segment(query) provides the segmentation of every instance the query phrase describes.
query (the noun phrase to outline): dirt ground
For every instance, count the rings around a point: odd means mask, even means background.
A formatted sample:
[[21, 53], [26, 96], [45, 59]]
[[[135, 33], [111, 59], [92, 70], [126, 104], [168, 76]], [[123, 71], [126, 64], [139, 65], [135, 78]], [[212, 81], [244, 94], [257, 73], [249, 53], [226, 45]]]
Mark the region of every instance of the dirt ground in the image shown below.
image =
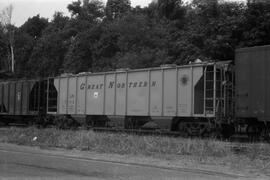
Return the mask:
[[53, 155], [66, 156], [80, 158], [95, 160], [100, 161], [107, 161], [123, 163], [144, 165], [157, 167], [168, 168], [183, 170], [187, 171], [192, 170], [207, 172], [212, 173], [218, 173], [232, 175], [238, 175], [244, 179], [270, 180], [270, 164], [264, 169], [259, 170], [248, 164], [250, 162], [247, 162], [240, 167], [238, 162], [236, 166], [232, 164], [227, 164], [217, 159], [213, 159], [208, 161], [209, 162], [204, 162], [199, 159], [193, 157], [177, 156], [173, 159], [170, 157], [166, 158], [162, 157], [151, 157], [139, 156], [125, 155], [111, 154], [105, 153], [107, 154], [92, 152], [82, 151], [74, 149], [73, 150], [69, 150], [57, 148], [39, 147], [35, 147], [21, 146], [12, 144], [0, 143], [0, 147], [3, 146], [8, 147], [8, 146], [12, 147], [16, 146], [18, 150], [22, 150], [33, 149], [39, 152]]

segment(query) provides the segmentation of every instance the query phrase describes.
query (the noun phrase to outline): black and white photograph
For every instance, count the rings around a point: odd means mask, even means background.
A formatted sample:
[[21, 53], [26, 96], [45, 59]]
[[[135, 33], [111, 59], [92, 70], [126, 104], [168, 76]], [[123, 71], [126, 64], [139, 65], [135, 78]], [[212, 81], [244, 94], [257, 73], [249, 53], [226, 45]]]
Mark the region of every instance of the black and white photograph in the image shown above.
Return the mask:
[[270, 180], [270, 0], [0, 0], [0, 180], [148, 180]]

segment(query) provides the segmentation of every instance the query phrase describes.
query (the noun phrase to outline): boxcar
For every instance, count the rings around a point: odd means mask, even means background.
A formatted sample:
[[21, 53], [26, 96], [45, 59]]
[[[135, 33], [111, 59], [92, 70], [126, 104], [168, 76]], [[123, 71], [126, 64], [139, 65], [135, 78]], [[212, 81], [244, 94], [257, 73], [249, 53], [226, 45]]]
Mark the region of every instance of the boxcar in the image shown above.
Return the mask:
[[270, 121], [270, 67], [270, 46], [262, 46], [260, 47], [246, 48], [238, 49], [236, 52], [236, 86], [237, 102], [237, 106], [236, 113], [237, 117], [250, 118], [255, 118], [261, 121]]
[[98, 73], [88, 73], [76, 75], [62, 76], [48, 79], [48, 114], [55, 114], [81, 115], [102, 116], [116, 116], [135, 117], [139, 118], [146, 117], [171, 117], [178, 120], [183, 119], [201, 119], [205, 120], [214, 119], [218, 116], [225, 121], [225, 117], [232, 116], [232, 111], [230, 104], [232, 101], [232, 90], [233, 86], [230, 62], [210, 62], [206, 63], [200, 63], [181, 66], [166, 66], [154, 68], [131, 70], [124, 70], [112, 72]]
[[270, 94], [269, 96], [270, 88], [270, 45], [266, 46], [262, 46], [246, 48], [237, 49], [235, 57], [236, 71], [236, 117], [238, 118], [247, 120], [249, 127], [247, 127], [247, 131], [251, 131], [255, 133], [259, 133], [263, 130], [262, 127], [266, 127], [270, 128]]

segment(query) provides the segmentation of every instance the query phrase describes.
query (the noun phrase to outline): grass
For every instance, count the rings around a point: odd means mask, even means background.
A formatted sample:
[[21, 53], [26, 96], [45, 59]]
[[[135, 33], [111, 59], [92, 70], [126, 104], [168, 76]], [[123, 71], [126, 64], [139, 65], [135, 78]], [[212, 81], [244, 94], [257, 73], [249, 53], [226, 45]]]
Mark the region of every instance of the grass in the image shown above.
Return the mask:
[[174, 160], [181, 157], [191, 157], [204, 163], [210, 161], [213, 163], [229, 165], [236, 168], [241, 166], [259, 169], [265, 171], [270, 174], [270, 163], [270, 144], [257, 143], [251, 144], [239, 144], [232, 146], [230, 142], [225, 142], [209, 139], [190, 139], [155, 136], [142, 136], [126, 134], [106, 133], [99, 133], [91, 131], [79, 130], [80, 131], [49, 129], [39, 129], [33, 127], [29, 128], [13, 128], [2, 130], [0, 130], [0, 142], [34, 146], [49, 147], [55, 147], [69, 149], [76, 149], [84, 151], [88, 151], [102, 153], [107, 153], [125, 155], [134, 155], [139, 156], [164, 158]]
[[80, 130], [80, 131], [49, 129], [44, 129], [28, 128], [24, 129], [18, 128], [11, 128], [6, 133], [1, 135], [0, 142], [5, 142], [23, 145], [40, 146], [57, 147], [71, 149], [75, 148], [81, 150], [93, 151], [103, 153], [131, 154], [136, 155], [184, 155], [207, 156], [221, 157], [231, 153], [229, 148], [219, 141], [195, 139], [190, 139], [176, 138], [157, 136], [142, 136], [126, 134], [106, 133], [98, 133], [91, 131]]

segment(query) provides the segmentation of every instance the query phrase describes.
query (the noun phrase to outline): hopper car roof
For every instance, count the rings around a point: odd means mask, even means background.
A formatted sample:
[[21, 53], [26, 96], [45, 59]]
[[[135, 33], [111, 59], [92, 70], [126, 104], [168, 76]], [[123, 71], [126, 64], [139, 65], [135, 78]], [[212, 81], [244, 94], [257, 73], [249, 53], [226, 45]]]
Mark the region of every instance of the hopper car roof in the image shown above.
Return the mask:
[[0, 79], [0, 83], [4, 83], [15, 82], [27, 82], [25, 81], [29, 82], [34, 81], [39, 81], [43, 79]]
[[258, 51], [269, 50], [270, 46], [270, 45], [263, 45], [265, 46], [260, 46], [248, 47], [236, 49], [236, 53], [247, 52]]
[[[146, 71], [153, 70], [171, 69], [178, 68], [183, 68], [194, 67], [205, 66], [218, 65], [222, 66], [223, 65], [227, 65], [232, 63], [232, 61], [230, 60], [226, 61], [221, 61], [213, 62], [215, 61], [207, 62], [197, 63], [193, 63], [186, 65], [180, 65], [182, 66], [176, 65], [160, 67], [145, 68], [137, 69], [123, 69], [114, 71], [100, 72], [90, 73], [92, 72], [86, 72], [75, 74], [71, 74], [56, 76], [56, 78], [74, 77], [78, 77], [88, 75], [94, 75], [111, 74], [117, 73], [132, 72]], [[51, 77], [49, 78], [53, 78], [55, 77]]]

